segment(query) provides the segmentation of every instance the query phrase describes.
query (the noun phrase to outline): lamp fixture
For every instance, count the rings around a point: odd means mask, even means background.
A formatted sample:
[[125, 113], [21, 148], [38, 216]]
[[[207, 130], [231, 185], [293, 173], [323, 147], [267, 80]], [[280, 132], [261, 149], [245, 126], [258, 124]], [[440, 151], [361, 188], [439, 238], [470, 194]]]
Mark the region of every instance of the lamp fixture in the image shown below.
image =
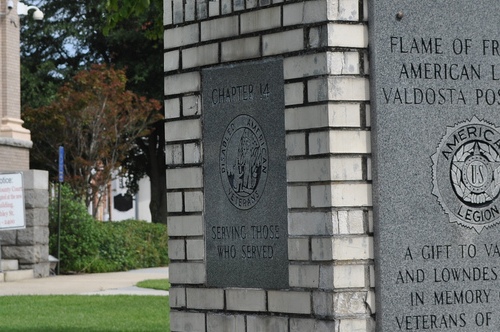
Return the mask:
[[[29, 10], [34, 10], [33, 15], [33, 19], [36, 20], [43, 20], [44, 16], [44, 14], [38, 7], [34, 6], [28, 6], [21, 2], [18, 2], [17, 7], [17, 12], [19, 16], [24, 15], [28, 15]], [[13, 1], [9, 0], [9, 3]]]
[[5, 16], [6, 16], [10, 13], [14, 6], [13, 0], [8, 0], [7, 3], [7, 11], [5, 12], [0, 12], [0, 17]]

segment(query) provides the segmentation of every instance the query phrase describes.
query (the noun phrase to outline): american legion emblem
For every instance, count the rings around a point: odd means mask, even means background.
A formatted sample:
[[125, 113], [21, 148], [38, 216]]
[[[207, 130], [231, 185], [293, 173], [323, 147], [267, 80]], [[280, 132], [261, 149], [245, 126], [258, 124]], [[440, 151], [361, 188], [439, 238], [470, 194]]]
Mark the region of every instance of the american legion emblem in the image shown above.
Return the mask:
[[262, 196], [267, 179], [268, 169], [268, 149], [267, 142], [261, 127], [253, 117], [244, 114], [238, 116], [231, 121], [226, 129], [220, 146], [219, 157], [219, 169], [222, 183], [227, 197], [233, 206], [241, 210], [246, 210], [250, 209], [256, 205]]
[[497, 127], [490, 123], [475, 117], [471, 119], [457, 124], [453, 127], [448, 127], [435, 153], [432, 157], [433, 165], [433, 193], [437, 198], [442, 208], [449, 217], [449, 221], [468, 228], [474, 228], [478, 234], [485, 228], [492, 227], [500, 222], [500, 204], [499, 200], [500, 184], [500, 133]]

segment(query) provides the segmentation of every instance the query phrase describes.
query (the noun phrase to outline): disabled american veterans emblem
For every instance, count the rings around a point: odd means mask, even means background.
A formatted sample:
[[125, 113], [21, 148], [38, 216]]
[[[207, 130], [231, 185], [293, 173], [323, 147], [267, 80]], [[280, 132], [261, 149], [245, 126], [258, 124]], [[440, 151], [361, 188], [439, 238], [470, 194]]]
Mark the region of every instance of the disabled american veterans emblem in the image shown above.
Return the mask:
[[491, 123], [474, 117], [472, 119], [459, 123], [452, 127], [447, 127], [446, 132], [438, 146], [437, 151], [432, 157], [433, 194], [437, 197], [439, 203], [451, 222], [469, 228], [473, 228], [478, 234], [485, 228], [491, 227], [500, 223], [500, 204], [499, 200], [500, 184], [500, 129]]
[[250, 209], [256, 205], [262, 196], [267, 181], [268, 165], [268, 150], [267, 143], [262, 129], [258, 123], [253, 117], [244, 114], [238, 116], [231, 121], [226, 129], [220, 146], [219, 167], [222, 183], [227, 197], [233, 206], [241, 210], [246, 210]]

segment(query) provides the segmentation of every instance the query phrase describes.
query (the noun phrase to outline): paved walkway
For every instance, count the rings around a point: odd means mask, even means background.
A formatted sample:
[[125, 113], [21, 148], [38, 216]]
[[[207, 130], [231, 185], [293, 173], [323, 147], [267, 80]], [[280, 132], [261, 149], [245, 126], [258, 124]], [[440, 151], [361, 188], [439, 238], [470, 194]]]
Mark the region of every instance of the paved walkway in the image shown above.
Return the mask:
[[91, 295], [95, 294], [104, 295], [156, 295], [163, 296], [168, 295], [167, 291], [140, 288], [134, 286], [140, 281], [151, 279], [164, 279], [169, 277], [168, 267], [162, 267], [160, 268], [153, 268], [134, 270], [123, 272], [71, 275], [52, 276], [50, 277], [0, 283], [0, 296], [15, 295], [68, 295], [72, 294], [85, 295]]

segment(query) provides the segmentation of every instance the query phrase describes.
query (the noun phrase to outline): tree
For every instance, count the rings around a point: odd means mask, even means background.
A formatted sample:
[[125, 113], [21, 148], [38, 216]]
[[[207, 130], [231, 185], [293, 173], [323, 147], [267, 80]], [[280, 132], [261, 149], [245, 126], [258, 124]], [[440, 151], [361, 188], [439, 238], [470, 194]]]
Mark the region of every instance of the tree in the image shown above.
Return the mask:
[[103, 16], [105, 12], [105, 3], [101, 0], [75, 0], [71, 1], [53, 0], [49, 1], [43, 0], [35, 0], [31, 3], [43, 9], [45, 16], [44, 21], [34, 21], [29, 14], [21, 19], [21, 63], [33, 73], [37, 73], [39, 65], [49, 63], [52, 70], [45, 76], [52, 81], [59, 83], [65, 79], [70, 78], [83, 67], [88, 67], [92, 64], [103, 63], [111, 63], [106, 37], [100, 32], [104, 28]]
[[124, 71], [110, 68], [105, 65], [94, 65], [88, 70], [83, 70], [76, 74], [73, 79], [62, 86], [56, 96], [55, 100], [48, 105], [38, 108], [27, 108], [23, 115], [28, 128], [32, 130], [33, 141], [37, 142], [31, 152], [37, 160], [44, 161], [45, 165], [52, 165], [53, 171], [56, 165], [52, 161], [59, 145], [64, 143], [66, 154], [66, 180], [78, 194], [84, 197], [87, 207], [93, 201], [95, 209], [106, 186], [113, 177], [113, 172], [119, 168], [130, 150], [135, 147], [137, 139], [148, 135], [152, 124], [159, 120], [159, 114], [151, 110], [157, 111], [162, 107], [158, 101], [141, 97], [126, 89], [126, 76]]
[[128, 181], [127, 186], [132, 192], [136, 192], [138, 188], [137, 180], [146, 175], [151, 179], [150, 184], [150, 210], [153, 222], [167, 223], [166, 189], [165, 140], [164, 121], [158, 121], [152, 125], [153, 129], [147, 137], [137, 138], [135, 147], [129, 153], [123, 164], [128, 171]]
[[[137, 148], [131, 151], [125, 163], [132, 176], [129, 182], [129, 188], [137, 188], [137, 182], [140, 178], [139, 174], [146, 174], [151, 180], [151, 194], [150, 209], [153, 221], [167, 223], [166, 186], [165, 141], [164, 121], [155, 123], [154, 129], [147, 138], [142, 138], [137, 141]], [[119, 34], [119, 31], [131, 31], [130, 24], [137, 21], [142, 22], [142, 37], [147, 39], [147, 44], [162, 48], [163, 24], [163, 0], [108, 0], [106, 4], [107, 14], [107, 20], [103, 30], [106, 35], [111, 36]], [[150, 77], [162, 85], [158, 89], [149, 90], [162, 93], [151, 97], [163, 99], [163, 71], [156, 71]], [[162, 59], [156, 59], [158, 66], [162, 66]], [[131, 52], [122, 52], [121, 55], [131, 55]], [[124, 26], [130, 26], [125, 30]], [[140, 83], [136, 88], [140, 88]]]
[[[53, 101], [58, 88], [80, 70], [97, 63], [111, 64], [116, 68], [125, 70], [127, 77], [127, 88], [137, 94], [159, 100], [163, 100], [163, 69], [162, 38], [153, 38], [162, 34], [162, 0], [153, 0], [149, 6], [142, 6], [138, 3], [150, 0], [141, 0], [131, 3], [133, 8], [143, 8], [126, 19], [115, 20], [111, 29], [109, 23], [114, 12], [111, 9], [114, 1], [90, 0], [78, 0], [72, 1], [60, 0], [44, 1], [31, 1], [45, 12], [45, 19], [41, 24], [30, 19], [29, 15], [23, 18], [21, 39], [22, 79], [22, 98], [23, 110], [47, 105]], [[126, 167], [130, 176], [129, 187], [132, 194], [137, 188], [137, 182], [143, 175], [149, 175], [151, 182], [151, 213], [153, 222], [166, 222], [166, 188], [163, 120], [160, 119], [149, 128], [149, 135], [138, 138], [126, 161]], [[31, 161], [32, 167], [44, 169], [52, 168], [56, 159], [48, 161], [43, 154], [31, 153]], [[151, 117], [156, 118], [158, 114], [163, 114], [163, 110], [152, 110]], [[35, 146], [40, 144], [34, 139]]]
[[[161, 11], [156, 12], [150, 7], [138, 17], [136, 16], [121, 21], [111, 30], [107, 36], [109, 48], [115, 50], [112, 54], [113, 63], [119, 66], [127, 66], [127, 74], [129, 78], [129, 88], [135, 92], [159, 100], [163, 99], [163, 66], [162, 39], [153, 40], [149, 38], [151, 30], [151, 22]], [[166, 190], [165, 140], [164, 123], [163, 119], [152, 125], [150, 134], [146, 137], [142, 137], [136, 140], [136, 146], [130, 152], [124, 163], [129, 175], [127, 186], [133, 194], [138, 187], [137, 181], [146, 175], [150, 178], [150, 210], [153, 222], [167, 223]], [[143, 22], [139, 29], [136, 22]], [[138, 63], [137, 59], [144, 59]], [[124, 40], [129, 41], [124, 44]]]
[[[125, 68], [128, 79], [128, 88], [137, 93], [161, 100], [163, 96], [163, 80], [156, 81], [150, 78], [162, 78], [163, 72], [163, 41], [160, 37], [163, 32], [162, 17], [162, 0], [153, 0], [150, 7], [144, 7], [145, 2], [149, 3], [149, 0], [141, 0], [124, 3], [119, 12], [132, 10], [127, 8], [142, 9], [126, 19], [117, 19], [117, 13], [111, 10], [116, 0], [69, 0], [33, 0], [34, 4], [42, 8], [45, 13], [45, 18], [42, 23], [35, 21], [28, 15], [22, 19], [21, 48], [22, 65], [33, 74], [38, 74], [41, 65], [51, 70], [44, 71], [44, 81], [48, 80], [59, 83], [73, 76], [76, 72], [93, 64], [103, 63], [111, 64], [120, 69]], [[32, 101], [23, 98], [28, 105]], [[157, 25], [161, 29], [158, 35]], [[114, 22], [112, 26], [107, 21]]]
[[148, 23], [150, 27], [147, 33], [147, 37], [150, 39], [159, 39], [163, 34], [163, 24], [162, 17], [159, 13], [163, 13], [163, 0], [108, 0], [106, 6], [109, 15], [107, 15], [107, 23], [104, 29], [105, 34], [107, 34], [119, 24], [132, 18], [140, 17], [146, 13], [156, 13]]

